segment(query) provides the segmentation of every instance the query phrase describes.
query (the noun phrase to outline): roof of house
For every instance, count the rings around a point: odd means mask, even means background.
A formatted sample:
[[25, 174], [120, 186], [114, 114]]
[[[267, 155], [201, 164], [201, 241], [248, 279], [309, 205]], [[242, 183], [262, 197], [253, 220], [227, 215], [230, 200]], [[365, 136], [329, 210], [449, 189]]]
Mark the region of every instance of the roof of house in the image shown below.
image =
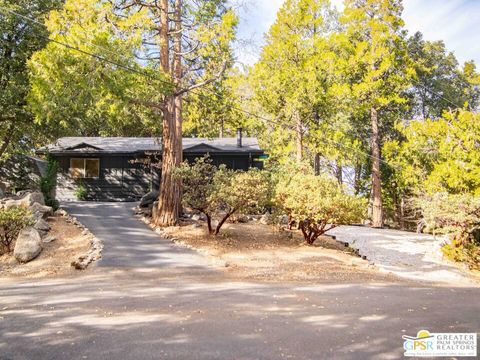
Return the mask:
[[[83, 153], [105, 153], [109, 154], [120, 153], [124, 154], [129, 153], [156, 152], [161, 150], [161, 139], [157, 138], [115, 137], [65, 137], [57, 140], [57, 142], [37, 150], [37, 154], [44, 154], [48, 152], [52, 154]], [[183, 138], [183, 148], [185, 153], [208, 152], [214, 153], [219, 152], [230, 153], [234, 152], [251, 153], [263, 153], [256, 138], [242, 137], [242, 147], [237, 147], [237, 138], [216, 138], [212, 139], [202, 138]]]

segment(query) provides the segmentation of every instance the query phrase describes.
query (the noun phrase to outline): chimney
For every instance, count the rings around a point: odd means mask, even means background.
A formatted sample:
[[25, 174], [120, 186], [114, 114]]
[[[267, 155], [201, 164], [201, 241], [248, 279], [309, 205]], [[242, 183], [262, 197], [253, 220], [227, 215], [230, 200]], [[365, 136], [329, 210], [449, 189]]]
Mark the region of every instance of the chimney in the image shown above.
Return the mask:
[[242, 128], [238, 128], [237, 131], [237, 147], [241, 148], [242, 146]]

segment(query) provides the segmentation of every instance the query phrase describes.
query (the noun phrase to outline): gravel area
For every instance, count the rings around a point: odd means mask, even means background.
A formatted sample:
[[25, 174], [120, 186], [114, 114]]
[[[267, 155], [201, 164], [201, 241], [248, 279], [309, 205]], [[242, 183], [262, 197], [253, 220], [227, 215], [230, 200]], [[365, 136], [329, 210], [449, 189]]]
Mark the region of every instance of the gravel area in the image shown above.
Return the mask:
[[454, 284], [474, 285], [479, 283], [471, 274], [445, 259], [441, 251], [442, 244], [446, 241], [444, 238], [431, 235], [386, 229], [376, 229], [358, 226], [342, 226], [327, 233], [336, 237], [338, 241], [349, 243], [352, 248], [357, 249], [362, 256], [366, 256], [369, 262], [385, 272], [391, 273], [403, 278], [428, 282]]

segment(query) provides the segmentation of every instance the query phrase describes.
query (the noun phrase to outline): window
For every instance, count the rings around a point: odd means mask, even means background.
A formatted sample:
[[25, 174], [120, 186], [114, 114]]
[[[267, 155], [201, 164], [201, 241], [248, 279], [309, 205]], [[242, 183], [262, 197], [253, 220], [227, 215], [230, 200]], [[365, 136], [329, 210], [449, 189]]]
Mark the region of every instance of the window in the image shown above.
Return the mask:
[[100, 166], [99, 159], [89, 159], [71, 158], [70, 161], [70, 175], [74, 178], [99, 178]]

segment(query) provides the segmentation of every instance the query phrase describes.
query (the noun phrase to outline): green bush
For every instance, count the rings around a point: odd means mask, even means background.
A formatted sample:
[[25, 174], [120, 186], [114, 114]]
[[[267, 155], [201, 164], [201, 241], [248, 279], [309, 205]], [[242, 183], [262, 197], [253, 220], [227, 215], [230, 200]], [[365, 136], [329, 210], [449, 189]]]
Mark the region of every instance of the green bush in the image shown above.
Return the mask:
[[40, 189], [44, 197], [46, 205], [51, 207], [55, 210], [58, 209], [59, 205], [58, 201], [55, 200], [52, 194], [56, 184], [56, 177], [58, 169], [58, 163], [49, 156], [47, 158], [48, 164], [46, 170], [45, 175], [40, 178]]
[[480, 269], [480, 240], [478, 237], [480, 230], [480, 197], [468, 194], [461, 194], [455, 195], [444, 193], [438, 193], [431, 196], [424, 196], [417, 199], [417, 203], [422, 212], [423, 218], [427, 232], [452, 235], [453, 239], [442, 248], [443, 253], [453, 261], [466, 263], [471, 269]]
[[297, 223], [307, 243], [311, 245], [315, 242], [318, 237], [339, 225], [357, 223], [363, 219], [367, 205], [365, 199], [358, 197], [346, 194], [342, 188], [335, 179], [325, 176], [316, 176], [312, 174], [297, 173], [290, 177], [286, 177], [277, 183], [276, 190], [276, 205], [280, 211], [288, 215], [290, 223]]
[[77, 188], [74, 194], [76, 195], [77, 200], [83, 201], [87, 200], [88, 192], [88, 191], [84, 183], [83, 182], [79, 182], [77, 185]]
[[[217, 169], [207, 157], [196, 160], [193, 164], [184, 163], [181, 168], [176, 170], [175, 175], [183, 180], [183, 205], [206, 215], [210, 235], [218, 235], [225, 222], [235, 213], [247, 213], [255, 210], [264, 207], [268, 200], [269, 190], [269, 182], [265, 173], [257, 169], [252, 169], [245, 172], [229, 170], [222, 166]], [[212, 221], [216, 217], [218, 222], [217, 226], [213, 227]]]
[[13, 208], [0, 210], [0, 239], [2, 248], [8, 252], [12, 251], [12, 244], [16, 239], [19, 233], [24, 227], [33, 225], [33, 221], [31, 217], [31, 213], [26, 209], [19, 207], [15, 207]]

